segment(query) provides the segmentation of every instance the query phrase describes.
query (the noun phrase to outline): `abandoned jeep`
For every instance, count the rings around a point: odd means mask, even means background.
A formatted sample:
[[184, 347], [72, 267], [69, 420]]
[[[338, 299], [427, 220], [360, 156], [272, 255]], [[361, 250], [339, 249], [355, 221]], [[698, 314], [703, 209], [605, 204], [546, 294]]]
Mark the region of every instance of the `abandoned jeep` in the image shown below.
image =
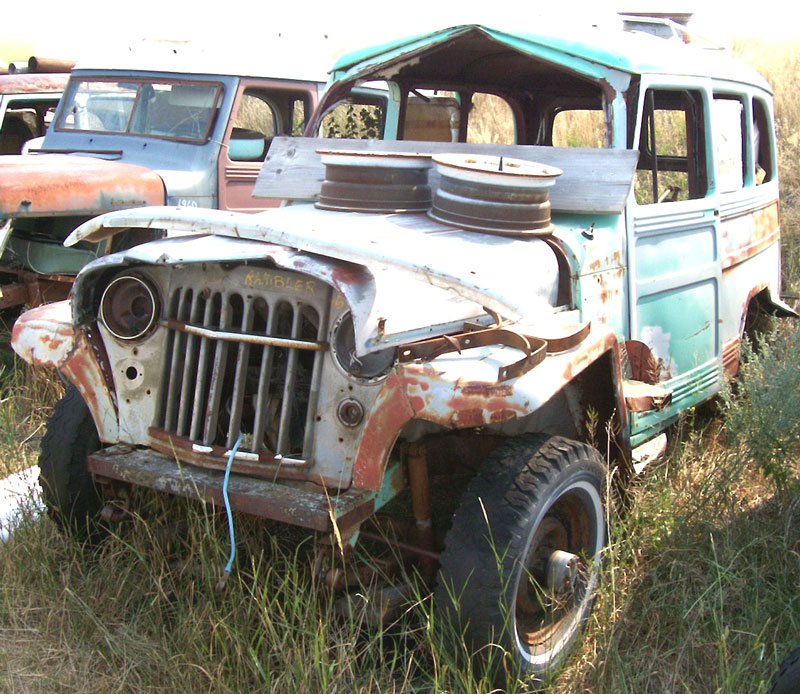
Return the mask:
[[[257, 195], [300, 202], [252, 216], [197, 208], [147, 208], [108, 213], [78, 227], [65, 243], [101, 242], [123, 228], [165, 228], [170, 237], [98, 259], [80, 271], [69, 301], [35, 308], [17, 320], [13, 348], [31, 364], [55, 367], [73, 384], [48, 425], [40, 457], [43, 489], [53, 515], [66, 525], [98, 513], [111, 520], [125, 516], [131, 485], [230, 504], [232, 509], [330, 534], [342, 551], [364, 538], [394, 541], [431, 577], [435, 600], [478, 652], [491, 643], [502, 649], [511, 667], [538, 677], [564, 660], [591, 608], [607, 534], [607, 498], [612, 473], [623, 479], [682, 412], [712, 397], [738, 367], [740, 343], [764, 313], [791, 314], [779, 298], [778, 179], [771, 93], [761, 77], [720, 55], [654, 37], [570, 28], [569, 36], [507, 33], [473, 25], [455, 27], [342, 57], [305, 134], [340, 134], [330, 118], [337, 113], [374, 140], [316, 138], [276, 139], [255, 187]], [[321, 559], [316, 565], [325, 580], [338, 588], [358, 579]], [[405, 119], [426, 104], [426, 118]]]
[[[69, 249], [61, 245], [66, 236], [82, 222], [103, 212], [144, 205], [172, 205], [207, 207], [252, 212], [278, 205], [278, 201], [254, 200], [250, 193], [273, 136], [300, 134], [316, 104], [324, 82], [324, 70], [314, 74], [299, 61], [284, 60], [290, 48], [275, 37], [260, 63], [231, 60], [192, 44], [147, 42], [118, 56], [78, 65], [72, 74], [52, 126], [32, 156], [0, 156], [0, 309], [66, 298], [75, 274], [84, 264], [109, 250], [106, 244], [81, 243]], [[153, 231], [131, 230], [113, 241], [112, 250], [157, 237]]]

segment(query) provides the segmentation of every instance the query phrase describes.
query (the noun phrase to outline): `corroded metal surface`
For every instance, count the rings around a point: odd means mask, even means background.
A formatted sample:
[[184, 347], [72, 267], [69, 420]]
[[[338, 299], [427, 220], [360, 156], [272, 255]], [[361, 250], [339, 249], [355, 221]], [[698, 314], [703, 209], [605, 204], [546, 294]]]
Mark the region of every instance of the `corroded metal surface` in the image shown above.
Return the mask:
[[0, 272], [5, 272], [17, 276], [18, 282], [3, 285], [0, 289], [0, 309], [26, 305], [35, 307], [45, 303], [59, 301], [66, 299], [68, 295], [73, 281], [72, 277], [53, 275], [37, 275], [31, 272], [21, 272], [14, 268], [0, 267]]
[[89, 215], [124, 208], [164, 203], [165, 198], [164, 185], [158, 174], [140, 166], [75, 155], [59, 155], [30, 156], [10, 155], [0, 157], [0, 217], [33, 217], [55, 215]]
[[52, 93], [58, 93], [63, 91], [66, 85], [69, 75], [67, 74], [39, 74], [23, 73], [21, 74], [3, 75], [0, 79], [0, 94]]
[[723, 252], [722, 263], [723, 271], [728, 269], [754, 256], [773, 244], [778, 243], [780, 236], [780, 227], [778, 211], [778, 204], [776, 200], [757, 210], [746, 209], [744, 213], [732, 211], [727, 216], [723, 210], [720, 222], [721, 244]]
[[12, 333], [11, 345], [20, 357], [32, 365], [56, 368], [77, 387], [92, 414], [102, 442], [116, 441], [118, 434], [118, 425], [115, 393], [104, 350], [99, 346], [94, 335], [73, 327], [69, 300], [33, 308], [25, 313], [15, 322]]
[[484, 330], [476, 330], [456, 335], [448, 335], [433, 339], [412, 344], [398, 350], [398, 358], [401, 364], [417, 360], [429, 360], [446, 353], [454, 351], [460, 353], [464, 350], [493, 345], [502, 345], [512, 347], [523, 353], [523, 358], [508, 365], [499, 367], [496, 381], [500, 382], [519, 377], [543, 361], [548, 351], [546, 341], [516, 331], [499, 328], [491, 328]]
[[[340, 531], [344, 531], [372, 514], [374, 496], [368, 493], [358, 492], [327, 493], [322, 487], [317, 491], [234, 474], [229, 475], [228, 494], [232, 509], [260, 517], [301, 526], [320, 531], [332, 531], [334, 518]], [[203, 499], [220, 507], [224, 505], [222, 491], [224, 472], [201, 469], [190, 465], [180, 465], [170, 456], [124, 446], [117, 446], [102, 450], [89, 457], [89, 470], [99, 477], [128, 483], [194, 499]]]
[[616, 336], [603, 325], [591, 330], [584, 341], [571, 349], [549, 356], [538, 366], [515, 380], [503, 383], [496, 383], [498, 367], [516, 360], [521, 352], [512, 348], [483, 348], [440, 356], [429, 362], [400, 365], [385, 381], [364, 428], [353, 470], [353, 483], [356, 488], [380, 489], [384, 463], [400, 431], [411, 419], [422, 419], [453, 430], [500, 424], [535, 411], [604, 354], [617, 348]]
[[428, 182], [429, 156], [417, 156], [405, 153], [340, 152], [332, 150], [321, 150], [322, 160], [325, 165], [325, 178], [321, 185], [320, 196], [316, 206], [322, 209], [359, 212], [406, 212], [427, 210], [431, 204], [432, 193]]
[[628, 411], [633, 412], [645, 412], [655, 410], [662, 410], [670, 404], [672, 397], [671, 391], [654, 385], [634, 380], [627, 380], [623, 382], [623, 390], [625, 401]]

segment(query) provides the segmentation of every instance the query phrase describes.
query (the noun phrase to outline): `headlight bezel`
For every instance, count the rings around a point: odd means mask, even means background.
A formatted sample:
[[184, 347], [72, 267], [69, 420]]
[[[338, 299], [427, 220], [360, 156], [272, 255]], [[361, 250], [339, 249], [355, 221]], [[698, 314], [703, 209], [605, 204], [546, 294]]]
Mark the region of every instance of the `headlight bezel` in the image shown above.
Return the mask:
[[159, 292], [154, 283], [141, 273], [126, 271], [114, 276], [105, 287], [99, 299], [97, 314], [98, 320], [111, 335], [119, 341], [127, 343], [143, 340], [150, 335], [158, 324], [161, 312], [161, 304]]

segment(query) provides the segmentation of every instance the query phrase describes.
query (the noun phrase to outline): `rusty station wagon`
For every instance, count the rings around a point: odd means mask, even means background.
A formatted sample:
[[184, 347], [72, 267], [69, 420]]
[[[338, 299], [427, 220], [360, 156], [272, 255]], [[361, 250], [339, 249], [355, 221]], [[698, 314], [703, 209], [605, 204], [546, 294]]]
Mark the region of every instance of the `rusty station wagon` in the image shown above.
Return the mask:
[[[0, 156], [0, 249], [2, 253], [0, 309], [66, 298], [74, 276], [84, 264], [109, 251], [109, 245], [82, 243], [68, 249], [60, 244], [79, 223], [104, 212], [143, 205], [174, 205], [256, 212], [279, 204], [277, 200], [255, 200], [250, 193], [273, 136], [301, 134], [315, 106], [325, 81], [324, 69], [317, 72], [300, 61], [285, 61], [289, 48], [275, 37], [258, 62], [231, 59], [192, 43], [146, 42], [118, 55], [79, 64], [72, 74], [51, 128], [30, 156]], [[157, 237], [152, 231], [130, 230], [113, 241], [111, 251]]]
[[[501, 32], [484, 26], [458, 26], [341, 57], [306, 134], [341, 135], [343, 125], [374, 140], [276, 139], [256, 186], [256, 195], [317, 203], [295, 204], [252, 216], [214, 210], [151, 208], [108, 213], [79, 227], [65, 243], [100, 242], [120, 229], [158, 227], [178, 235], [96, 260], [80, 272], [69, 301], [30, 310], [14, 326], [13, 346], [29, 363], [57, 368], [73, 384], [48, 426], [40, 459], [45, 496], [54, 516], [66, 523], [100, 511], [109, 519], [123, 517], [131, 484], [221, 502], [226, 488], [233, 509], [333, 534], [344, 551], [358, 540], [393, 536], [431, 578], [436, 602], [463, 630], [476, 651], [494, 643], [514, 669], [537, 676], [563, 662], [591, 608], [606, 538], [608, 470], [624, 480], [645, 450], [686, 410], [713, 397], [738, 368], [740, 344], [764, 313], [792, 314], [780, 300], [778, 189], [772, 95], [762, 77], [722, 55], [649, 36], [570, 28], [569, 35]], [[344, 586], [352, 579], [321, 558], [316, 567], [331, 585]], [[484, 127], [495, 112], [507, 123]], [[391, 524], [376, 511], [393, 511]]]

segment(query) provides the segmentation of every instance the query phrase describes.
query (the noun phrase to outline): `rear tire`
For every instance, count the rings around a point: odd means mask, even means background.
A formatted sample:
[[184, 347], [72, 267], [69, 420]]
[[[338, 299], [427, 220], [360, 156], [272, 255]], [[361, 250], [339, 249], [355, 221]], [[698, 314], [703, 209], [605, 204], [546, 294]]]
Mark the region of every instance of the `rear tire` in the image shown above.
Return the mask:
[[798, 694], [800, 691], [800, 648], [796, 648], [786, 657], [779, 667], [779, 670], [773, 678], [769, 694]]
[[514, 675], [534, 675], [540, 679], [560, 666], [572, 648], [590, 611], [600, 572], [600, 559], [606, 540], [606, 469], [597, 450], [585, 444], [560, 437], [537, 435], [512, 440], [492, 452], [466, 490], [446, 538], [434, 601], [451, 617], [469, 644], [498, 676], [509, 670]]
[[102, 497], [87, 467], [87, 457], [100, 448], [99, 437], [90, 412], [75, 386], [69, 386], [64, 396], [56, 405], [52, 416], [48, 421], [45, 435], [42, 439], [39, 460], [40, 474], [39, 478], [46, 507], [50, 515], [63, 529], [85, 535], [91, 534], [96, 528]]

